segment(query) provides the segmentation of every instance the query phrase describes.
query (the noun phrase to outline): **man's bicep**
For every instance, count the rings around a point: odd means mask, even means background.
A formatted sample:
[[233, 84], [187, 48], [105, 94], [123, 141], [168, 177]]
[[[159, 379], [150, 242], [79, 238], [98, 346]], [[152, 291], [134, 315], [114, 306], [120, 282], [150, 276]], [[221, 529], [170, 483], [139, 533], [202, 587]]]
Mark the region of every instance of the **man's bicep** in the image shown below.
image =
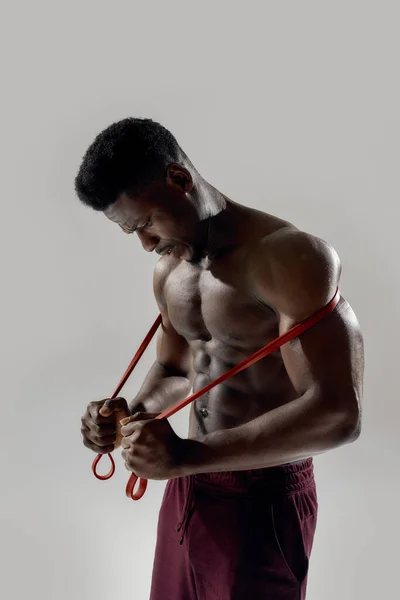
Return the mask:
[[[362, 392], [364, 361], [363, 339], [356, 316], [347, 302], [342, 298], [336, 309], [317, 324], [281, 348], [281, 352], [287, 373], [296, 391], [300, 395], [307, 393], [316, 394], [328, 408], [349, 411], [358, 410]], [[294, 324], [286, 317], [280, 320], [280, 333], [284, 334]]]

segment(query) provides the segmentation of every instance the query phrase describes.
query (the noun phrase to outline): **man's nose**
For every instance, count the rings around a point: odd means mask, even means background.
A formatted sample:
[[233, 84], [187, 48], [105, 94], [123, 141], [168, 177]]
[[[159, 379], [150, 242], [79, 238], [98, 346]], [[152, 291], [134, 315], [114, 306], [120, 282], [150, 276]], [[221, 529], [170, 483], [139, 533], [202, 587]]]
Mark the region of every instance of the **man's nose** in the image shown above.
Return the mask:
[[155, 248], [159, 242], [159, 239], [156, 237], [144, 232], [144, 231], [138, 229], [137, 234], [141, 242], [144, 249], [149, 252], [152, 252]]

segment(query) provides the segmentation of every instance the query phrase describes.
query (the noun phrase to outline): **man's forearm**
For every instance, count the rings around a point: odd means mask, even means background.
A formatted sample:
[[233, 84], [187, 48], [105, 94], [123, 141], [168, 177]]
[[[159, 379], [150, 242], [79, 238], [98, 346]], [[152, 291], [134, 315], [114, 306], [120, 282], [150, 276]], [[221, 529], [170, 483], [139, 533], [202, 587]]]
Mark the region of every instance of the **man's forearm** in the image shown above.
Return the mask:
[[308, 393], [292, 402], [273, 410], [243, 425], [231, 429], [216, 431], [194, 440], [187, 440], [183, 447], [184, 455], [182, 459], [182, 475], [188, 474], [222, 471], [243, 470], [270, 467], [302, 460], [353, 440], [359, 435], [359, 418], [355, 401], [351, 411], [337, 408], [328, 410], [323, 399], [316, 398]]
[[135, 398], [128, 404], [132, 415], [136, 412], [158, 413], [163, 411], [188, 395], [191, 388], [191, 382], [188, 377], [181, 374], [174, 373], [156, 361], [151, 368], [143, 384]]

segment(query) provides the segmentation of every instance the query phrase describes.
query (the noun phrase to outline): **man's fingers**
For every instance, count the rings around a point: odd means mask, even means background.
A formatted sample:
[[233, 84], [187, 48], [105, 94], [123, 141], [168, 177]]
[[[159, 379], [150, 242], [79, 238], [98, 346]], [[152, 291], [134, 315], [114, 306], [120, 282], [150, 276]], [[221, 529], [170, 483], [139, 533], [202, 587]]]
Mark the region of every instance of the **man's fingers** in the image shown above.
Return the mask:
[[123, 436], [120, 444], [122, 448], [127, 449], [134, 445], [135, 443], [138, 439], [140, 435], [140, 433], [139, 429], [137, 429], [127, 436]]
[[94, 452], [98, 454], [105, 454], [113, 452], [114, 448], [114, 444], [106, 446], [99, 446], [91, 441], [85, 437], [84, 436], [83, 442], [84, 446], [90, 449]]
[[101, 424], [103, 425], [90, 424], [89, 426], [94, 435], [98, 437], [102, 437], [111, 436], [116, 434], [116, 426], [112, 424]]
[[[137, 421], [142, 421], [155, 419], [161, 413], [159, 413], [135, 412], [132, 416], [126, 418], [119, 421], [123, 424], [130, 422]], [[121, 422], [123, 421], [124, 423]]]
[[151, 420], [155, 419], [160, 413], [140, 413], [138, 412], [131, 416], [120, 420], [120, 424], [122, 425], [121, 431], [122, 435], [130, 435], [136, 429], [135, 425], [139, 422]]
[[131, 445], [131, 439], [126, 437], [123, 437], [121, 441], [121, 447], [124, 449], [128, 449]]
[[121, 428], [121, 432], [122, 436], [129, 436], [133, 434], [137, 429], [141, 427], [141, 422], [137, 421], [139, 422], [131, 422]]
[[125, 413], [125, 415], [129, 415], [129, 409], [126, 400], [123, 398], [120, 397], [112, 399], [107, 399], [99, 410], [99, 414], [104, 417], [110, 417], [114, 412], [121, 411]]
[[116, 433], [116, 425], [109, 422], [109, 419], [106, 420], [106, 423], [102, 424], [98, 424], [94, 422], [88, 420], [84, 418], [81, 419], [82, 424], [82, 428], [86, 430], [90, 430], [95, 436], [102, 437], [112, 435]]
[[107, 437], [98, 437], [92, 438], [93, 443], [102, 448], [109, 446], [114, 446], [115, 442], [115, 436], [109, 436]]
[[93, 422], [100, 425], [103, 424], [110, 424], [110, 417], [101, 416], [99, 412], [101, 406], [91, 403], [88, 407], [88, 412], [90, 417]]
[[83, 425], [81, 429], [81, 433], [84, 439], [94, 444], [99, 447], [103, 447], [113, 445], [115, 445], [116, 441], [116, 436], [115, 431], [108, 434], [108, 435], [103, 432], [99, 433], [99, 434], [94, 430], [84, 425]]

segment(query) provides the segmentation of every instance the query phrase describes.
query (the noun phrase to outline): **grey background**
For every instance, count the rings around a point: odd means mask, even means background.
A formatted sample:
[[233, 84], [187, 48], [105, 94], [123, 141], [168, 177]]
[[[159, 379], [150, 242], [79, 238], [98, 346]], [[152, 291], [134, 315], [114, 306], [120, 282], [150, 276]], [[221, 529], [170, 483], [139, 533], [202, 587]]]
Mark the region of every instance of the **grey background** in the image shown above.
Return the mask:
[[[135, 237], [124, 235], [103, 217], [80, 205], [73, 193], [73, 179], [84, 151], [97, 133], [112, 122], [129, 115], [152, 117], [170, 128], [205, 178], [236, 200], [281, 216], [334, 244], [343, 261], [342, 292], [354, 306], [367, 341], [363, 435], [358, 442], [315, 459], [321, 515], [311, 563], [309, 600], [393, 597], [397, 588], [399, 520], [398, 366], [399, 290], [398, 262], [399, 180], [399, 5], [396, 1], [198, 2], [39, 2], [2, 3], [1, 30], [1, 256], [2, 260], [1, 329], [1, 591], [6, 599], [107, 600], [119, 597], [148, 599], [157, 516], [164, 484], [151, 482], [144, 500], [134, 504], [123, 495], [127, 474], [120, 459], [114, 479], [106, 483], [95, 480], [91, 473], [92, 454], [81, 444], [80, 418], [89, 401], [109, 396], [157, 313], [150, 286], [155, 257], [146, 254]], [[126, 396], [132, 398], [154, 357], [153, 344], [126, 388]], [[186, 434], [186, 413], [172, 419], [178, 433]]]

